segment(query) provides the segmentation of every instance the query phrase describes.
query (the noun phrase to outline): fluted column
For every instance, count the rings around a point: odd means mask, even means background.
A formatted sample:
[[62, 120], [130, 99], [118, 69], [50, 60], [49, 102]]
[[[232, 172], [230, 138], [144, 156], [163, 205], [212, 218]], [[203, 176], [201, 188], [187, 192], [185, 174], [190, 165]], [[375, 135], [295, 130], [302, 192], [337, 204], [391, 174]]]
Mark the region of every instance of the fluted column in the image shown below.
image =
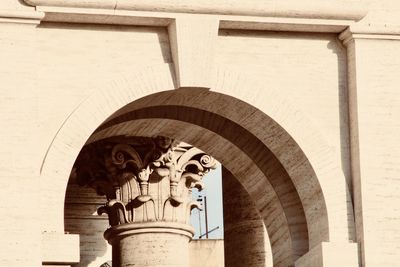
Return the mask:
[[202, 190], [202, 178], [210, 169], [215, 168], [216, 162], [213, 158], [196, 148], [184, 143], [180, 143], [165, 137], [148, 138], [142, 137], [113, 139], [98, 142], [85, 146], [81, 152], [75, 164], [75, 174], [79, 183], [94, 188], [98, 194], [105, 196], [107, 200], [106, 204], [98, 209], [99, 214], [108, 213], [110, 228], [105, 231], [104, 236], [112, 246], [113, 262], [113, 267], [137, 266], [150, 267], [162, 266], [177, 267], [189, 267], [189, 249], [188, 245], [193, 235], [194, 230], [189, 224], [191, 210], [200, 205], [192, 199], [191, 190], [195, 187]]

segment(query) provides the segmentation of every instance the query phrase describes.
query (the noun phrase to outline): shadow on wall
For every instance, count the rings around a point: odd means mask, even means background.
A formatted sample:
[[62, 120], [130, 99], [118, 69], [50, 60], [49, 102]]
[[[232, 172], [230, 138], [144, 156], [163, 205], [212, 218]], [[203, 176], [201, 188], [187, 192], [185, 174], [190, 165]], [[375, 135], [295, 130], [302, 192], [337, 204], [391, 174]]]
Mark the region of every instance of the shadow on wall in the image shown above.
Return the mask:
[[222, 171], [223, 191], [224, 217], [224, 236], [225, 266], [232, 267], [246, 266], [259, 267], [272, 267], [273, 265], [271, 249], [267, 232], [264, 223], [256, 209], [255, 205], [249, 195], [237, 179], [227, 170], [224, 167]]
[[109, 224], [107, 216], [97, 216], [97, 208], [105, 203], [105, 201], [103, 196], [97, 196], [94, 190], [90, 188], [81, 187], [77, 185], [73, 176], [70, 179], [67, 189], [65, 203], [65, 231], [66, 231], [72, 234], [79, 234], [80, 238], [80, 262], [72, 267], [104, 267], [111, 266], [111, 247], [103, 237], [104, 231], [108, 228]]
[[[110, 64], [110, 58], [113, 60], [118, 60], [120, 64], [124, 63], [129, 64], [125, 61], [132, 57], [136, 59], [136, 64], [131, 66], [143, 66], [140, 62], [145, 63], [149, 56], [155, 59], [161, 59], [165, 63], [171, 63], [172, 59], [167, 29], [160, 27], [147, 27], [124, 25], [114, 25], [76, 24], [56, 22], [42, 22], [38, 27], [44, 30], [51, 31], [53, 35], [58, 36], [52, 41], [57, 42], [61, 42], [64, 38], [68, 38], [68, 42], [63, 42], [63, 49], [66, 54], [77, 54], [76, 51], [85, 47], [91, 46], [91, 50], [85, 50], [85, 56], [92, 59], [87, 61], [94, 68], [107, 69]], [[125, 53], [121, 53], [121, 49], [115, 49], [115, 43], [121, 44], [121, 40], [126, 40], [125, 42], [130, 45], [125, 49], [131, 49], [129, 58]], [[98, 57], [98, 53], [106, 56]], [[42, 45], [52, 45], [49, 43]], [[81, 40], [85, 40], [83, 44]], [[85, 38], [81, 36], [90, 37]]]
[[190, 267], [221, 267], [225, 266], [230, 267], [224, 264], [224, 240], [220, 239], [198, 239], [196, 240], [192, 240], [190, 244]]
[[327, 48], [333, 52], [337, 56], [338, 80], [338, 97], [340, 130], [341, 158], [342, 169], [347, 181], [348, 185], [351, 191], [350, 163], [349, 156], [350, 158], [349, 143], [349, 120], [348, 113], [349, 115], [348, 104], [347, 72], [346, 63], [347, 62], [345, 49], [339, 41], [336, 39], [331, 41], [327, 44]]
[[[339, 40], [337, 39], [331, 41], [327, 44], [327, 48], [331, 50], [337, 57], [338, 79], [338, 99], [339, 111], [340, 135], [340, 143], [341, 147], [340, 152], [341, 168], [346, 179], [347, 184], [348, 188], [347, 196], [347, 202], [352, 203], [352, 199], [351, 194], [353, 185], [351, 177], [350, 156], [350, 143], [349, 120], [350, 122], [349, 113], [349, 105], [347, 75], [347, 69], [346, 64], [347, 60], [346, 53], [345, 49]], [[349, 226], [348, 231], [349, 237], [355, 237], [355, 229]], [[348, 210], [348, 214], [350, 215], [354, 212], [350, 209], [351, 206], [347, 205]], [[354, 221], [354, 217], [349, 217], [350, 222]]]

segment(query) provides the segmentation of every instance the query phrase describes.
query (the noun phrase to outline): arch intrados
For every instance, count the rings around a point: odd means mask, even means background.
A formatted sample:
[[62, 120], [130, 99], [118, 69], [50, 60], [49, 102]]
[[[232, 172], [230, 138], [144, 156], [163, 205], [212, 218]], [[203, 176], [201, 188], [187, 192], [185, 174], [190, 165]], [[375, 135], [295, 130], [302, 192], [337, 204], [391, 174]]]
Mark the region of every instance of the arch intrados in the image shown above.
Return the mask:
[[[131, 103], [117, 111], [96, 130], [94, 136], [99, 136], [98, 132], [107, 135], [106, 131], [112, 132], [112, 125], [125, 123], [125, 129], [131, 129], [126, 123], [137, 119], [152, 118], [163, 118], [176, 120], [198, 125], [220, 135], [237, 146], [248, 155], [270, 180], [278, 192], [281, 201], [285, 207], [287, 214], [298, 214], [298, 209], [304, 210], [309, 225], [308, 232], [310, 239], [310, 247], [322, 241], [327, 241], [329, 237], [328, 221], [326, 207], [321, 189], [316, 175], [307, 158], [299, 146], [293, 139], [280, 125], [267, 115], [254, 107], [236, 98], [203, 89], [180, 90], [166, 91], [147, 96]], [[271, 165], [281, 166], [272, 170], [274, 171], [280, 170], [281, 176], [271, 174]], [[289, 191], [296, 192], [296, 199], [288, 199]], [[293, 172], [297, 177], [301, 177], [304, 184], [293, 178]], [[274, 180], [270, 177], [281, 177]], [[296, 225], [297, 218], [292, 223]], [[270, 150], [271, 145], [275, 151]]]

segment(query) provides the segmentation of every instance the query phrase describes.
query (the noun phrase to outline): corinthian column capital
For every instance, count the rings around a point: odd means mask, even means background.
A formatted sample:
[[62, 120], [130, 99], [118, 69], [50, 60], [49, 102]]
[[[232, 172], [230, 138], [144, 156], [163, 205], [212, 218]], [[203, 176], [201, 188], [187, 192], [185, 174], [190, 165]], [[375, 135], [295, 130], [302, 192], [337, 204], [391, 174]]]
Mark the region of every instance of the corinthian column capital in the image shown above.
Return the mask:
[[199, 207], [199, 202], [192, 200], [191, 194], [192, 188], [203, 189], [202, 179], [205, 174], [215, 167], [217, 162], [210, 156], [198, 149], [187, 144], [164, 137], [149, 138], [145, 137], [111, 139], [90, 144], [83, 148], [75, 164], [75, 172], [79, 184], [93, 187], [99, 195], [104, 195], [107, 199], [106, 204], [98, 209], [99, 214], [108, 213], [110, 226], [116, 226], [129, 223], [162, 222], [172, 222], [188, 224], [191, 210], [195, 207]]

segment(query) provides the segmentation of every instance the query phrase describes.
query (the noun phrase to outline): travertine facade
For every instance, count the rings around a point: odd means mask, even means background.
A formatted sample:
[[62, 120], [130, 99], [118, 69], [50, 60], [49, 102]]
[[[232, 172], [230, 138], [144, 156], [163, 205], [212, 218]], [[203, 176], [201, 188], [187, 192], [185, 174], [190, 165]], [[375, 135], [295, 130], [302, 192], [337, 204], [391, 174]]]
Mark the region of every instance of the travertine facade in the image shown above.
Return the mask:
[[[83, 148], [118, 137], [130, 138], [163, 136], [188, 143], [214, 157], [225, 167], [227, 176], [225, 192], [239, 196], [235, 201], [227, 201], [227, 207], [239, 206], [235, 213], [243, 227], [228, 219], [228, 230], [238, 229], [238, 239], [225, 238], [226, 255], [234, 252], [235, 244], [249, 232], [263, 248], [250, 242], [243, 250], [266, 258], [259, 261], [247, 255], [241, 260], [253, 266], [398, 266], [400, 261], [400, 147], [397, 141], [400, 131], [400, 4], [394, 0], [327, 1], [317, 0], [295, 1], [288, 0], [250, 1], [228, 0], [203, 1], [73, 0], [1, 0], [0, 5], [0, 46], [1, 168], [1, 241], [0, 266], [98, 266], [105, 262], [101, 258], [109, 253], [101, 234], [109, 224], [105, 216], [94, 220], [93, 208], [103, 201], [87, 188], [77, 189], [74, 165]], [[129, 242], [129, 251], [138, 251], [138, 244], [155, 241], [150, 236], [138, 236], [139, 241]], [[227, 265], [234, 266], [239, 262], [224, 260]], [[193, 251], [187, 250], [183, 254], [193, 257]], [[245, 231], [251, 224], [257, 231]], [[79, 191], [79, 198], [74, 198], [73, 190]]]

